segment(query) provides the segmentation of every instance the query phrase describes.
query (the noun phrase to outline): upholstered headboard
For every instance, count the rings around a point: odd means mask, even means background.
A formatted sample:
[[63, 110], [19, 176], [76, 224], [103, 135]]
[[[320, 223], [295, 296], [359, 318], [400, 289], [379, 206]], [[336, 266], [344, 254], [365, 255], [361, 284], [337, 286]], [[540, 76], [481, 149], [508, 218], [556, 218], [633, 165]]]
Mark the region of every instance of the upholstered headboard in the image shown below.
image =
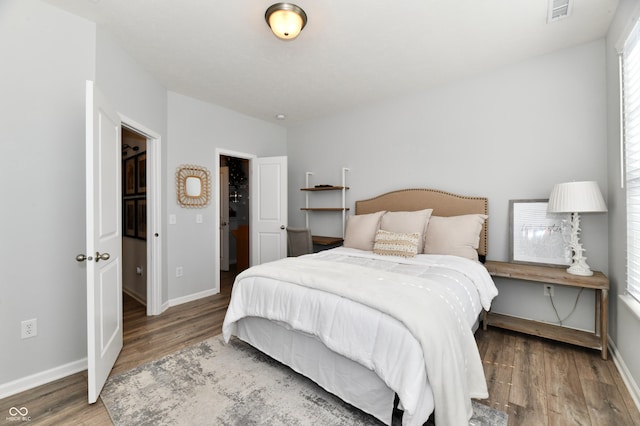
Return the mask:
[[[414, 211], [431, 208], [434, 216], [454, 216], [468, 214], [488, 214], [488, 199], [484, 197], [474, 197], [458, 195], [439, 190], [425, 189], [405, 189], [386, 193], [373, 198], [355, 202], [355, 214], [362, 214], [372, 213], [384, 210], [389, 211]], [[487, 222], [486, 219], [480, 235], [480, 241], [478, 253], [483, 259], [487, 253]]]

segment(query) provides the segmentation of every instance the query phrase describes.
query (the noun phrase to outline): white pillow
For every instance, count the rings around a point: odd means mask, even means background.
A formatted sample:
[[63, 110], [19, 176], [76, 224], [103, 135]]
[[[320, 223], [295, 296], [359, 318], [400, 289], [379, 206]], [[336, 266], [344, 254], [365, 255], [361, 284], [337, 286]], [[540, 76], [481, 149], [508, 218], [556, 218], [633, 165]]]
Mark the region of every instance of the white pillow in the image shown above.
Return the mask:
[[481, 214], [469, 214], [465, 215], [446, 217], [432, 216], [429, 221], [427, 228], [425, 242], [424, 253], [429, 254], [444, 254], [460, 256], [478, 261], [478, 255], [477, 250], [479, 246], [480, 234], [483, 225], [488, 216]]
[[382, 255], [390, 255], [406, 257], [415, 257], [418, 252], [419, 233], [398, 233], [382, 230], [378, 230], [376, 234], [373, 250], [374, 253]]
[[379, 229], [380, 219], [386, 211], [381, 211], [376, 213], [347, 216], [345, 235], [343, 246], [346, 247], [369, 251], [373, 250], [374, 241], [376, 233]]
[[428, 222], [433, 210], [431, 209], [424, 209], [426, 210], [413, 211], [386, 212], [381, 219], [380, 229], [387, 231], [399, 233], [418, 233], [418, 253], [422, 253], [424, 245], [424, 237]]

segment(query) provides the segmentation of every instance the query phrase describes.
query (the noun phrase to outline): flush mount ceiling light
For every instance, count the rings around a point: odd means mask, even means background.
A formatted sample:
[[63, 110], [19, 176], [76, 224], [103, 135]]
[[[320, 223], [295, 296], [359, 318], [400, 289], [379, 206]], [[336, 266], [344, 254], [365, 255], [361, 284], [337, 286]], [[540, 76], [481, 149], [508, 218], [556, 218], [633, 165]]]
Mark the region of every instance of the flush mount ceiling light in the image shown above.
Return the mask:
[[275, 36], [284, 40], [291, 40], [296, 38], [307, 23], [307, 15], [299, 6], [289, 3], [275, 3], [266, 10], [265, 19]]

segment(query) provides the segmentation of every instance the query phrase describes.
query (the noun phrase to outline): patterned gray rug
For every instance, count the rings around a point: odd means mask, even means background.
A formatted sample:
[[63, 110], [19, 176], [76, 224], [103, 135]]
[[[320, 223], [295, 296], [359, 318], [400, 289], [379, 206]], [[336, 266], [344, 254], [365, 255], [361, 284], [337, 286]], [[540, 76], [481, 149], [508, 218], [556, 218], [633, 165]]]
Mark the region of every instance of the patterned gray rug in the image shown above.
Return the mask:
[[[101, 397], [115, 425], [267, 425], [271, 426], [290, 425], [382, 425], [378, 420], [345, 403], [334, 395], [328, 393], [314, 383], [241, 341], [234, 339], [225, 346], [220, 335], [208, 340], [108, 379], [102, 392]], [[480, 426], [502, 426], [507, 424], [507, 414], [479, 404], [474, 401], [474, 418], [470, 424]], [[399, 419], [394, 418], [394, 424], [399, 423]]]

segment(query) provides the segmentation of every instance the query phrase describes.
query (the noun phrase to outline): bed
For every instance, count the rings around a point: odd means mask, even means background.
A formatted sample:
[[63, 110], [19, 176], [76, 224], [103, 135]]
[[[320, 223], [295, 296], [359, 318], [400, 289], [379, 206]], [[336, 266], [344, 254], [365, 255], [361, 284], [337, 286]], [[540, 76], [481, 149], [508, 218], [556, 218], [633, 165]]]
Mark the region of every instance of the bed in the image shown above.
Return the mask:
[[472, 414], [471, 398], [488, 398], [488, 393], [482, 365], [473, 334], [483, 309], [488, 310], [497, 290], [482, 263], [487, 253], [487, 198], [468, 197], [430, 189], [406, 189], [355, 202], [356, 215], [348, 217], [344, 246], [300, 257], [283, 259], [250, 268], [237, 277], [223, 325], [223, 337], [227, 341], [234, 335], [314, 381], [327, 390], [386, 424], [391, 424], [395, 401], [402, 412], [402, 425], [422, 425], [434, 412], [437, 425], [467, 425]]

